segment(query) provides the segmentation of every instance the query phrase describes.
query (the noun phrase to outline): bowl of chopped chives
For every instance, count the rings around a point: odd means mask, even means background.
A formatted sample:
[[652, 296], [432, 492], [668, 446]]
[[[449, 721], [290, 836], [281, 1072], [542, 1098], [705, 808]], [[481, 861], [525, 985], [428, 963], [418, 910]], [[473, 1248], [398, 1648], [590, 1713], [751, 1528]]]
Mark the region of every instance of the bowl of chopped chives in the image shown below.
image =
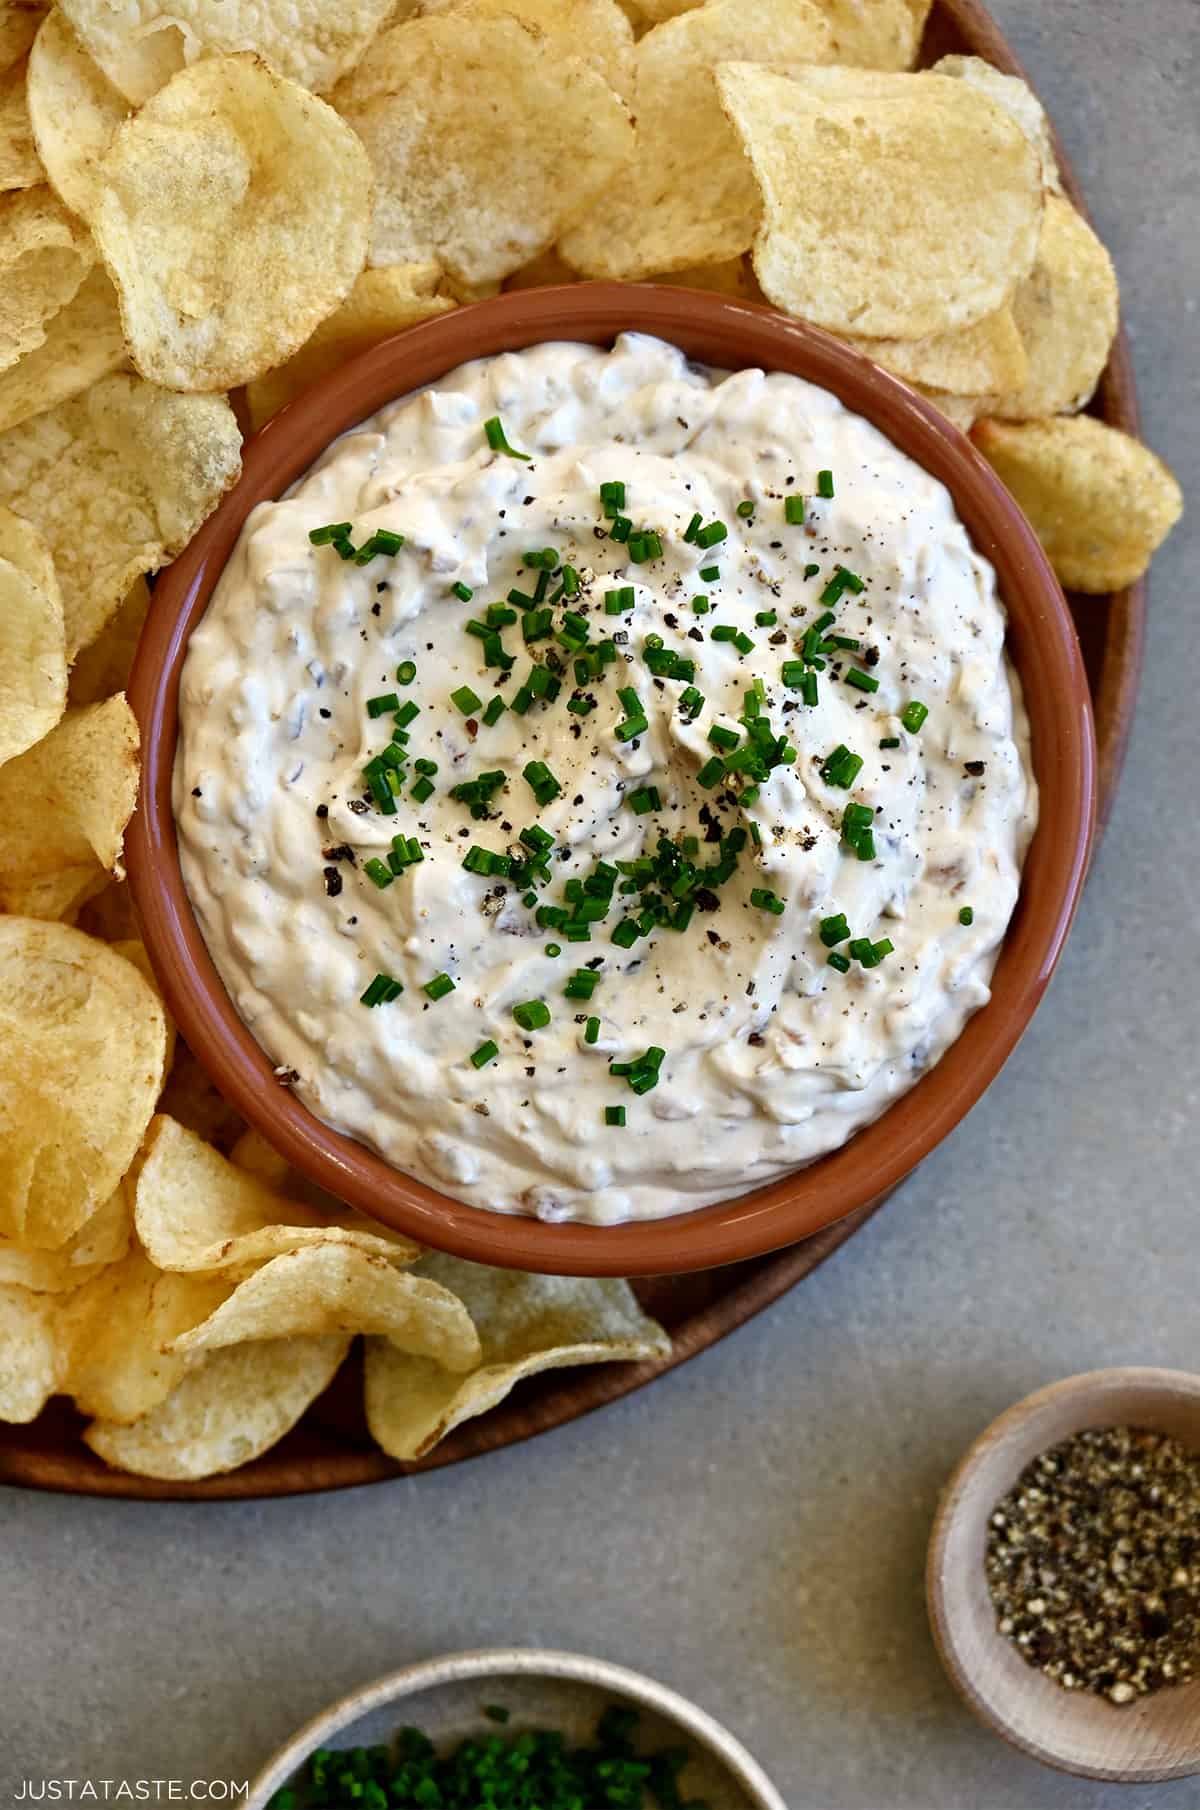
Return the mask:
[[943, 1492], [931, 1537], [926, 1578], [927, 1600], [935, 1642], [949, 1677], [974, 1713], [999, 1735], [1045, 1764], [1084, 1777], [1132, 1782], [1200, 1775], [1200, 1375], [1157, 1368], [1122, 1367], [1079, 1374], [1046, 1387], [1006, 1410], [970, 1447]]
[[536, 1801], [540, 1810], [565, 1810], [582, 1803], [618, 1802], [632, 1810], [785, 1810], [784, 1800], [743, 1746], [707, 1713], [663, 1685], [609, 1662], [569, 1653], [512, 1648], [475, 1651], [438, 1658], [398, 1671], [352, 1693], [307, 1723], [271, 1758], [250, 1785], [246, 1810], [317, 1810], [354, 1801], [365, 1810], [407, 1810], [408, 1806], [452, 1803], [464, 1810], [510, 1810]]
[[[695, 1271], [765, 1255], [885, 1197], [969, 1111], [1014, 1048], [1051, 980], [1086, 874], [1095, 814], [1094, 740], [1083, 660], [1062, 592], [1029, 524], [981, 456], [927, 401], [854, 350], [803, 322], [709, 293], [644, 285], [585, 284], [509, 293], [425, 322], [357, 356], [286, 407], [245, 449], [243, 476], [158, 586], [129, 687], [142, 738], [143, 785], [127, 840], [129, 876], [149, 956], [178, 1029], [222, 1093], [300, 1175], [417, 1241], [471, 1261], [554, 1274], [635, 1277]], [[226, 937], [221, 959], [246, 962], [244, 983], [222, 980], [183, 874], [181, 842], [210, 806], [191, 780], [175, 802], [185, 662], [253, 511], [285, 497], [343, 433], [476, 360], [564, 347], [609, 349], [642, 335], [700, 369], [813, 384], [937, 484], [977, 553], [992, 566], [1006, 621], [1005, 652], [1020, 682], [1040, 811], [1001, 923], [974, 892], [948, 902], [961, 862], [943, 860], [940, 943], [955, 1031], [939, 1041], [918, 1009], [903, 1053], [872, 1061], [871, 1118], [852, 1119], [864, 1090], [853, 1056], [824, 1065], [811, 1037], [792, 1033], [736, 965], [744, 948], [768, 971], [799, 960], [812, 985], [780, 992], [834, 1002], [829, 1024], [865, 1011], [891, 977], [921, 971], [919, 941], [906, 952], [899, 893], [889, 935], [872, 894], [861, 917], [805, 871], [759, 871], [761, 842], [776, 835], [772, 800], [800, 766], [784, 727], [850, 711], [866, 755], [832, 733], [813, 752], [777, 846], [802, 864], [823, 836], [848, 889], [869, 881], [891, 845], [901, 894], [906, 851], [867, 783], [916, 799], [927, 762], [983, 809], [1024, 757], [976, 760], [897, 670], [882, 706], [879, 648], [826, 632], [837, 609], [872, 612], [871, 584], [841, 564], [795, 563], [801, 536], [821, 534], [812, 512], [838, 506], [835, 473], [813, 471], [809, 497], [765, 495], [749, 513], [638, 532], [633, 550], [616, 495], [598, 497], [586, 533], [633, 584], [592, 577], [591, 641], [569, 561], [544, 604], [547, 547], [522, 551], [528, 585], [464, 624], [471, 680], [432, 700], [420, 652], [389, 671], [350, 733], [392, 738], [361, 770], [368, 790], [334, 806], [355, 812], [335, 838], [322, 801], [278, 865], [283, 886], [303, 881], [323, 939], [304, 946], [301, 911], [276, 910], [271, 932]], [[487, 1016], [490, 990], [440, 958], [402, 975], [403, 945], [334, 995], [307, 986], [318, 958], [332, 974], [362, 911], [383, 913], [462, 867], [483, 922], [500, 892], [550, 934], [543, 980]], [[571, 843], [527, 818], [592, 801], [562, 788], [560, 753], [603, 733], [605, 760], [644, 759], [647, 699], [667, 697], [684, 780], [677, 799], [642, 765], [620, 801], [649, 851], [558, 885], [553, 863]], [[635, 656], [625, 616], [662, 566], [662, 596], [690, 565], [711, 590], [675, 619], [682, 645], [737, 675], [741, 659], [771, 658], [771, 695], [747, 686], [736, 723], [706, 722], [695, 659], [648, 636]], [[823, 613], [789, 634], [762, 591], [710, 607], [732, 554], [759, 517], [792, 561], [791, 592], [810, 586]], [[241, 833], [243, 804], [274, 810], [287, 790], [242, 773], [233, 810], [222, 813], [239, 914], [259, 908], [269, 837]], [[419, 552], [333, 522], [309, 531], [305, 549], [335, 576]], [[489, 736], [542, 738], [452, 787], [411, 738], [435, 719], [484, 765]], [[414, 833], [427, 800], [510, 840], [507, 852]], [[526, 1098], [540, 1054], [569, 1039], [577, 1104]], [[614, 1006], [676, 955], [679, 998], [611, 1029]], [[434, 1083], [403, 1101], [403, 1156], [389, 1160], [375, 1132], [425, 1057], [448, 1044]], [[256, 1024], [312, 1022], [309, 1064], [272, 1056], [233, 999], [236, 991]], [[737, 1010], [736, 1034], [679, 1033], [712, 997], [716, 1016]], [[196, 708], [192, 733], [209, 735], [215, 773], [236, 742]], [[533, 665], [484, 705], [515, 659], [517, 618]], [[662, 812], [696, 807], [703, 830], [671, 839]], [[982, 887], [996, 865], [995, 848], [978, 834], [968, 864]], [[358, 1133], [316, 1102], [326, 1087], [356, 1105]], [[529, 452], [487, 435], [496, 458], [527, 472]], [[270, 1000], [252, 976], [271, 964], [281, 984]], [[438, 606], [478, 608], [447, 582]], [[403, 1024], [413, 1060], [386, 1059]], [[504, 1188], [485, 1179], [506, 1162]]]

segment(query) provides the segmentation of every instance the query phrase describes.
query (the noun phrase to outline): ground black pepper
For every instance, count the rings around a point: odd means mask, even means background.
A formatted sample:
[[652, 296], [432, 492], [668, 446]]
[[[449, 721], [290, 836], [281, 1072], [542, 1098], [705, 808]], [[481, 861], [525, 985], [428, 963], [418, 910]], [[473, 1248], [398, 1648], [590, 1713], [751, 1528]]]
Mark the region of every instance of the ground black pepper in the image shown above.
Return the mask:
[[985, 1565], [1000, 1632], [1012, 1640], [1027, 1662], [1067, 1689], [1087, 1690], [1120, 1704], [1200, 1675], [1200, 1455], [1163, 1434], [1142, 1428], [1122, 1427], [1083, 1431], [1035, 1458], [991, 1515]]

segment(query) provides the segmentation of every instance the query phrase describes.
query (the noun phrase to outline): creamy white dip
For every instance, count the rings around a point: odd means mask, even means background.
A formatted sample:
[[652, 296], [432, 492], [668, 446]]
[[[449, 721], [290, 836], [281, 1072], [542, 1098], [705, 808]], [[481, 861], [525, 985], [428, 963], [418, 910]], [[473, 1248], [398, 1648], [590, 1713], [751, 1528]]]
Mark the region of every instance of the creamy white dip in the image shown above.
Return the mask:
[[[242, 1018], [312, 1111], [437, 1188], [490, 1209], [601, 1223], [674, 1214], [754, 1187], [839, 1146], [935, 1063], [986, 999], [1037, 810], [1025, 722], [991, 566], [975, 552], [945, 489], [833, 396], [791, 375], [700, 369], [663, 342], [627, 334], [609, 351], [563, 342], [471, 363], [342, 436], [285, 499], [256, 508], [193, 636], [183, 675], [175, 797], [184, 878], [213, 958]], [[463, 869], [469, 848], [528, 857], [517, 832], [537, 823], [555, 839], [537, 903], [563, 908], [565, 882], [697, 836], [693, 866], [721, 860], [720, 834], [751, 830], [731, 878], [701, 892], [686, 930], [654, 927], [623, 948], [611, 933], [642, 901], [618, 891], [586, 943], [538, 925], [524, 886]], [[590, 644], [621, 635], [616, 663], [576, 690], [571, 654], [550, 637], [525, 645], [520, 620], [499, 630], [514, 667], [503, 679], [465, 625], [540, 577], [522, 555], [551, 547], [557, 556], [545, 599], [559, 593], [563, 562], [579, 573], [580, 592], [553, 605], [586, 617]], [[760, 712], [797, 753], [772, 767], [750, 804], [734, 798], [745, 777], [700, 786], [714, 724], [747, 743], [745, 691], [761, 678]], [[388, 744], [394, 716], [368, 714], [368, 699], [417, 703], [394, 816], [381, 812], [362, 771]], [[553, 653], [564, 665], [561, 694], [487, 724], [451, 700], [456, 688], [513, 702], [532, 664]], [[860, 643], [816, 655], [817, 704], [794, 688], [805, 635], [839, 566], [855, 574], [823, 632]], [[600, 485], [621, 481], [632, 529], [658, 533], [662, 555], [636, 564], [602, 512]], [[358, 566], [308, 534], [342, 521], [359, 547], [379, 528], [403, 534], [404, 547]], [[692, 662], [703, 707], [688, 721], [681, 680], [646, 669], [647, 634]], [[379, 890], [363, 865], [386, 860], [396, 834], [416, 838], [424, 858]], [[869, 967], [839, 940], [833, 967], [819, 925], [843, 913], [853, 938], [894, 946]], [[449, 794], [485, 770], [506, 775], [482, 820]], [[874, 858], [860, 859], [841, 834], [847, 803], [873, 812]], [[640, 1093], [608, 1067], [663, 1049], [657, 1084]], [[624, 742], [618, 687], [636, 690], [648, 727]], [[821, 776], [839, 745], [862, 759], [849, 789]], [[540, 808], [522, 770], [542, 760], [562, 789]], [[564, 997], [568, 977], [591, 962], [601, 975], [590, 1001]], [[377, 974], [401, 983], [403, 994], [371, 1008], [360, 997]], [[729, 532], [707, 550], [685, 537], [695, 515]], [[513, 1006], [544, 1001], [551, 1023], [524, 1032]], [[496, 415], [521, 459], [489, 449], [484, 423]], [[436, 761], [432, 796], [413, 801], [416, 759]], [[606, 614], [605, 592], [633, 585], [633, 611]], [[899, 715], [915, 699], [929, 710], [913, 734]], [[723, 623], [752, 640], [749, 651], [712, 634]], [[805, 522], [786, 521], [786, 498], [804, 495]], [[443, 973], [455, 989], [431, 1000], [423, 986]], [[651, 787], [659, 805], [639, 814], [629, 798]], [[469, 1057], [490, 1039], [499, 1054], [478, 1069]], [[834, 496], [817, 497], [819, 472], [832, 473]], [[625, 1126], [606, 1124], [605, 1107], [625, 1107]], [[587, 716], [567, 710], [571, 697], [595, 700]]]

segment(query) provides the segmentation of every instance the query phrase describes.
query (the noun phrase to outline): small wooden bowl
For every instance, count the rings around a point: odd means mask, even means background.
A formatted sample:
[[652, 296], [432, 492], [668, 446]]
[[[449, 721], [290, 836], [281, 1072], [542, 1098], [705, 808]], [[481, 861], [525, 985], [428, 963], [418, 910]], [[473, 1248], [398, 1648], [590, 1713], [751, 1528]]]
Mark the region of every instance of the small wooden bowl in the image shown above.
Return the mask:
[[934, 1638], [947, 1673], [972, 1710], [993, 1730], [1043, 1763], [1080, 1776], [1126, 1782], [1170, 1779], [1200, 1774], [1200, 1679], [1118, 1707], [1091, 1693], [1067, 1691], [1027, 1664], [997, 1628], [983, 1566], [990, 1513], [1034, 1456], [1082, 1430], [1132, 1424], [1152, 1428], [1200, 1450], [1200, 1375], [1163, 1369], [1127, 1367], [1082, 1373], [1044, 1388], [1010, 1408], [980, 1435], [958, 1466], [942, 1496], [931, 1536], [926, 1577], [927, 1602]]

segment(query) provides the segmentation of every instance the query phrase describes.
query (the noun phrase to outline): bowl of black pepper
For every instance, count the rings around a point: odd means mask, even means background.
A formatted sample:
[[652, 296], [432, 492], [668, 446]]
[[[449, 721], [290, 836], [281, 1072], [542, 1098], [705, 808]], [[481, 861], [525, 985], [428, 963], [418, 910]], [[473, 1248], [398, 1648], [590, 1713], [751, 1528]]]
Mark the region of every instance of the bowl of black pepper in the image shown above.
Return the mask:
[[998, 1734], [1042, 1762], [1083, 1777], [1144, 1782], [1200, 1774], [1200, 1375], [1155, 1368], [1114, 1368], [1073, 1376], [1028, 1396], [994, 1421], [971, 1446], [943, 1491], [930, 1542], [925, 1588], [934, 1638], [949, 1677], [974, 1712]]

